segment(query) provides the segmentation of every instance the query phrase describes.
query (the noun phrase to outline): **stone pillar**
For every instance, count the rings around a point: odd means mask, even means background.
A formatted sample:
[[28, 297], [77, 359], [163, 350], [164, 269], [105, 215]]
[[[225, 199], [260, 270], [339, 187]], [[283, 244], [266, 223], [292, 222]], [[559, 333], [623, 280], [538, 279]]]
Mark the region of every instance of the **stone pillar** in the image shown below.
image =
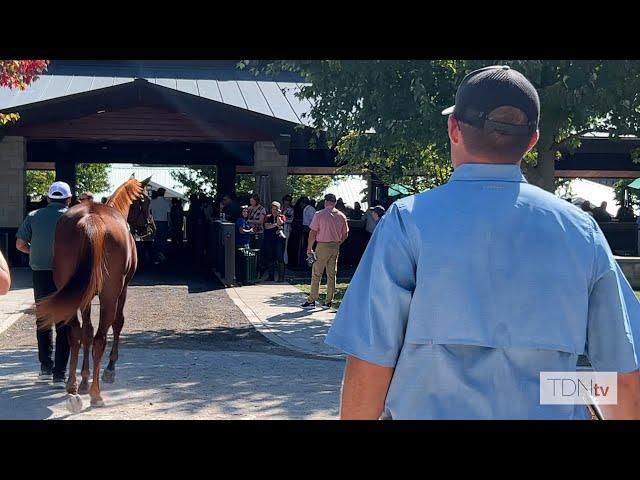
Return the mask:
[[268, 211], [270, 202], [274, 200], [281, 201], [282, 197], [287, 193], [287, 179], [288, 155], [281, 155], [273, 142], [254, 142], [254, 173], [257, 177], [261, 175], [268, 175], [270, 180], [271, 199], [262, 199], [264, 205]]
[[18, 229], [24, 219], [25, 209], [25, 174], [26, 152], [26, 144], [24, 137], [12, 136], [6, 136], [0, 140], [0, 228]]

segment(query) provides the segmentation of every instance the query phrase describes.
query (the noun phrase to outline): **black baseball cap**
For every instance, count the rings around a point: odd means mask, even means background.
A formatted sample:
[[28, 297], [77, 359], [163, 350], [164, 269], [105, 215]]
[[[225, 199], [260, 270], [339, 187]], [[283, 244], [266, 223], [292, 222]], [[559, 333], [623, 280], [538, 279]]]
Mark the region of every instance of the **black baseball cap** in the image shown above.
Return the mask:
[[[455, 99], [455, 105], [442, 111], [443, 116], [452, 114], [461, 121], [477, 128], [499, 132], [506, 135], [531, 135], [538, 127], [540, 108], [539, 96], [535, 88], [523, 74], [506, 66], [489, 66], [469, 73], [462, 81], [457, 91]], [[492, 121], [487, 118], [493, 110], [505, 106], [514, 107], [524, 112], [527, 117], [527, 124], [521, 125]]]

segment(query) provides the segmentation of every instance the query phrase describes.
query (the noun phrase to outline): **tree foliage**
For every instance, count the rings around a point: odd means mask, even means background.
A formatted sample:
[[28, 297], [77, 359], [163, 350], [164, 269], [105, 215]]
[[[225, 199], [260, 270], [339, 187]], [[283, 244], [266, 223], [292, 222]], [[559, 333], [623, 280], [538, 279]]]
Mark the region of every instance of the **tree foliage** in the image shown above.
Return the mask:
[[[38, 76], [46, 70], [49, 62], [46, 60], [0, 60], [0, 87], [7, 87], [11, 89], [17, 88], [23, 90], [34, 81], [38, 78]], [[12, 121], [18, 120], [19, 116], [16, 112], [7, 114], [0, 113], [0, 125], [6, 124]]]
[[299, 198], [303, 196], [316, 199], [321, 196], [323, 192], [327, 189], [333, 180], [333, 177], [320, 175], [289, 175], [287, 179], [287, 187], [288, 193], [292, 195], [294, 202]]
[[55, 172], [50, 170], [27, 170], [26, 173], [25, 182], [26, 196], [37, 197], [46, 195], [49, 187], [55, 180]]
[[217, 182], [217, 171], [215, 166], [211, 166], [209, 167], [204, 167], [192, 168], [182, 171], [175, 171], [171, 172], [171, 177], [177, 182], [184, 187], [188, 196], [195, 194], [203, 193], [207, 195], [215, 195]]
[[[111, 187], [108, 177], [110, 166], [107, 164], [78, 164], [76, 171], [76, 185], [75, 194], [79, 194], [86, 191], [97, 192], [109, 191]], [[55, 180], [55, 171], [51, 170], [27, 170], [25, 182], [26, 194], [33, 197], [44, 196], [47, 192], [49, 187]]]
[[95, 193], [109, 191], [115, 187], [110, 185], [109, 178], [110, 165], [106, 164], [78, 164], [76, 171], [76, 193], [79, 194], [88, 191]]
[[555, 189], [555, 163], [561, 150], [575, 150], [580, 144], [580, 136], [592, 132], [604, 132], [614, 141], [622, 135], [638, 134], [640, 127], [640, 62], [633, 60], [429, 60], [421, 61], [401, 60], [298, 60], [270, 62], [265, 69], [271, 71], [291, 71], [299, 73], [308, 84], [302, 88], [300, 95], [312, 103], [311, 117], [316, 128], [327, 130], [329, 138], [338, 151], [338, 160], [353, 169], [374, 173], [387, 183], [411, 183], [410, 177], [425, 176], [434, 185], [446, 180], [449, 150], [445, 118], [440, 114], [443, 109], [453, 104], [457, 86], [467, 73], [483, 66], [494, 64], [507, 64], [522, 72], [537, 88], [541, 101], [540, 140], [538, 146], [525, 160], [525, 173], [530, 181], [551, 191]]

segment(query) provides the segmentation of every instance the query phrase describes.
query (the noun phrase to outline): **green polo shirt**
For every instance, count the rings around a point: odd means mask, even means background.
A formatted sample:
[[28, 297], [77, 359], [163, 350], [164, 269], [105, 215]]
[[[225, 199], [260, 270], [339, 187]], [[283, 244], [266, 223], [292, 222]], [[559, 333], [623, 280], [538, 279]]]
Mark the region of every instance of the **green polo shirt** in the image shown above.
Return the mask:
[[56, 203], [51, 203], [46, 207], [30, 212], [15, 236], [30, 244], [30, 259], [29, 263], [32, 270], [37, 271], [48, 270], [52, 270], [53, 254], [53, 247], [56, 225], [59, 219], [68, 209], [64, 204]]

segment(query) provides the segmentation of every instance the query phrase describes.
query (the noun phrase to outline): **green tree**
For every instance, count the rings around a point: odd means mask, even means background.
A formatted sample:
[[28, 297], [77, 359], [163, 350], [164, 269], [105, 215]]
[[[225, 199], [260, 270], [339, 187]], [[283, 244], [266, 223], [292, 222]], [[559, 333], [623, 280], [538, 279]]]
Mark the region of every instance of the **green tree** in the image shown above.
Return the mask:
[[99, 192], [109, 191], [112, 187], [109, 182], [109, 177], [110, 165], [106, 164], [79, 164], [76, 169], [76, 195], [88, 191], [96, 193]]
[[319, 175], [288, 175], [287, 182], [288, 193], [291, 194], [295, 201], [302, 196], [305, 196], [317, 199], [328, 188], [334, 177]]
[[419, 61], [373, 60], [359, 61], [337, 60], [272, 61], [264, 69], [271, 71], [289, 70], [301, 74], [307, 83], [299, 95], [312, 101], [311, 117], [316, 128], [327, 130], [329, 139], [338, 152], [338, 161], [351, 169], [374, 173], [387, 183], [411, 183], [409, 179], [416, 176], [430, 177], [432, 185], [446, 181], [449, 149], [445, 118], [439, 113], [453, 103], [457, 86], [467, 72], [491, 64], [507, 64], [524, 73], [538, 89], [541, 101], [540, 140], [536, 148], [525, 159], [524, 171], [530, 181], [550, 191], [555, 191], [555, 163], [561, 149], [574, 150], [580, 145], [580, 137], [589, 132], [604, 132], [614, 141], [622, 135], [637, 134], [640, 128], [640, 62], [625, 60], [492, 60], [488, 61], [444, 60]]
[[247, 195], [253, 193], [256, 187], [255, 175], [250, 174], [240, 174], [236, 176], [236, 191], [238, 195]]
[[[90, 191], [95, 193], [105, 191], [109, 191], [111, 187], [108, 180], [108, 176], [110, 168], [109, 164], [78, 164], [76, 171], [76, 190], [74, 193], [79, 194], [85, 191]], [[51, 170], [27, 170], [25, 185], [27, 195], [34, 196], [41, 196], [46, 195], [49, 187], [55, 180], [55, 172]]]
[[623, 179], [625, 180], [620, 180], [613, 185], [616, 203], [618, 206], [622, 206], [624, 204], [625, 196], [625, 189], [627, 194], [628, 205], [633, 209], [637, 210], [640, 206], [640, 192], [632, 188], [627, 188], [628, 185], [634, 181], [634, 179]]
[[[596, 132], [608, 135], [611, 141], [618, 141], [620, 136], [640, 133], [640, 97], [637, 93], [640, 85], [640, 62], [633, 60], [525, 60], [514, 61], [502, 61], [523, 73], [534, 85], [538, 91], [541, 103], [540, 140], [534, 151], [527, 158], [525, 173], [530, 181], [550, 191], [554, 190], [555, 163], [562, 149], [573, 151], [579, 147], [583, 135]], [[477, 61], [471, 68], [479, 66]]]
[[55, 172], [50, 170], [26, 170], [25, 187], [27, 196], [37, 197], [46, 195], [49, 187], [55, 180]]
[[211, 166], [209, 167], [189, 168], [188, 170], [182, 171], [175, 171], [171, 172], [171, 177], [186, 189], [186, 195], [188, 196], [194, 194], [203, 193], [209, 195], [215, 195], [217, 182], [217, 171], [215, 166]]

